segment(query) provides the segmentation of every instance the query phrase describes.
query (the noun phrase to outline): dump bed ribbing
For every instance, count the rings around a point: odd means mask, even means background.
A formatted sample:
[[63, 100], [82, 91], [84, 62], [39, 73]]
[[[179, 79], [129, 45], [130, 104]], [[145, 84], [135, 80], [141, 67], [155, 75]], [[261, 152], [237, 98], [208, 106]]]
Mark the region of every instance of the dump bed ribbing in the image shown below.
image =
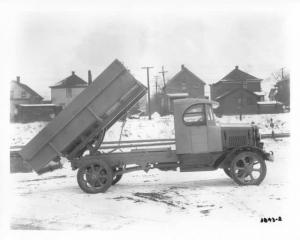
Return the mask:
[[24, 147], [20, 153], [23, 159], [29, 163], [33, 169], [37, 172], [51, 161], [59, 156], [73, 157], [77, 157], [84, 152], [89, 144], [91, 144], [123, 115], [146, 93], [146, 88], [134, 78], [124, 66], [117, 60], [116, 60], [106, 69], [83, 91], [55, 118], [40, 132]]

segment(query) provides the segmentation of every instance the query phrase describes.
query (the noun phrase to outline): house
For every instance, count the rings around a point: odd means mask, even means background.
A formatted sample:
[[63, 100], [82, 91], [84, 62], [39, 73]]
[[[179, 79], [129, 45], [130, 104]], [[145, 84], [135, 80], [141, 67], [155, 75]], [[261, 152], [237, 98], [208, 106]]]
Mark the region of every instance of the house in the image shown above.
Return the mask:
[[72, 100], [84, 90], [88, 85], [85, 81], [76, 75], [74, 71], [72, 71], [72, 74], [68, 77], [60, 81], [54, 85], [50, 86], [51, 90], [51, 100], [53, 104], [58, 105], [64, 107], [69, 104]]
[[204, 98], [204, 94], [205, 82], [202, 80], [183, 65], [181, 65], [181, 70], [172, 78], [167, 82], [166, 87], [166, 92], [167, 94], [180, 93], [186, 93], [190, 96], [188, 97], [197, 98]]
[[50, 121], [62, 110], [62, 106], [58, 106], [54, 104], [44, 103], [41, 104], [20, 104], [16, 105], [17, 111], [18, 109], [17, 114], [15, 117], [15, 121], [24, 123], [38, 121]]
[[261, 83], [262, 79], [260, 79], [245, 72], [241, 70], [236, 66], [233, 70], [219, 81], [215, 83], [210, 85], [211, 99], [219, 102], [220, 104], [219, 108], [214, 111], [219, 114], [231, 115], [238, 114], [253, 114], [258, 113], [258, 109], [259, 107], [257, 103], [264, 101], [264, 97], [265, 93], [261, 91]]
[[276, 83], [275, 87], [277, 91], [276, 90], [275, 99], [276, 100], [282, 103], [286, 106], [289, 106], [290, 104], [290, 79], [288, 78], [284, 78]]
[[206, 83], [193, 73], [189, 69], [183, 65], [181, 65], [181, 70], [167, 82], [164, 90], [153, 97], [156, 99], [152, 99], [152, 104], [154, 105], [152, 109], [158, 112], [163, 115], [169, 114], [173, 112], [173, 102], [175, 99], [188, 97], [193, 98], [205, 98], [204, 92], [205, 85]]
[[275, 101], [263, 101], [261, 102], [257, 102], [258, 108], [258, 113], [269, 114], [279, 113], [283, 113], [284, 111], [283, 104], [281, 102]]
[[15, 107], [19, 104], [38, 104], [42, 102], [43, 98], [36, 92], [28, 86], [20, 81], [20, 77], [18, 76], [16, 80], [11, 81], [10, 90], [10, 118], [13, 122], [17, 112], [17, 107]]

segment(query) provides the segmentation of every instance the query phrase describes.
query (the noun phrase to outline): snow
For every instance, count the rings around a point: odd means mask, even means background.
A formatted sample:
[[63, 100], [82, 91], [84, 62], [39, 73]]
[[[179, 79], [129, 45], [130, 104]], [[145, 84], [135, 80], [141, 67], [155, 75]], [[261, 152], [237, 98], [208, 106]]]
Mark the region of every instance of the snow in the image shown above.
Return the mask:
[[282, 105], [282, 103], [275, 101], [259, 101], [261, 102], [257, 102], [257, 104], [264, 105], [273, 105], [277, 104]]
[[220, 170], [209, 172], [194, 172], [190, 173], [168, 172], [153, 170], [148, 173], [136, 172], [125, 175], [117, 185], [110, 187], [106, 193], [93, 195], [82, 192], [76, 182], [76, 175], [67, 164], [61, 169], [54, 172], [39, 176], [34, 173], [18, 174], [11, 174], [11, 179], [13, 183], [14, 201], [14, 207], [11, 214], [11, 228], [16, 229], [31, 229], [64, 230], [89, 229], [106, 230], [131, 229], [138, 229], [142, 226], [161, 228], [169, 226], [180, 227], [193, 222], [199, 224], [220, 222], [233, 223], [238, 221], [244, 224], [259, 223], [262, 217], [285, 217], [286, 195], [288, 158], [286, 154], [289, 148], [289, 138], [278, 141], [269, 139], [265, 141], [266, 147], [273, 150], [275, 155], [275, 162], [267, 163], [268, 171], [267, 177], [261, 185], [244, 187], [238, 186]]
[[[252, 186], [242, 187], [237, 185], [221, 170], [202, 172], [181, 173], [181, 172], [151, 170], [147, 173], [140, 171], [124, 175], [120, 182], [108, 189], [107, 193], [94, 195], [83, 193], [76, 183], [76, 175], [67, 162], [62, 169], [39, 176], [35, 173], [19, 173], [10, 175], [14, 196], [12, 204], [10, 225], [12, 229], [83, 230], [87, 229], [104, 230], [135, 230], [143, 228], [149, 228], [163, 229], [171, 226], [175, 229], [190, 225], [213, 224], [219, 222], [223, 225], [240, 222], [247, 225], [260, 222], [261, 217], [286, 217], [288, 201], [286, 193], [288, 184], [289, 138], [275, 140], [269, 139], [264, 140], [267, 152], [273, 150], [275, 157], [275, 162], [267, 162], [268, 169], [266, 178], [260, 186]], [[122, 140], [148, 139], [159, 138], [174, 138], [173, 116], [159, 117], [156, 113], [151, 121], [146, 118], [140, 119], [128, 119], [122, 132]], [[248, 115], [243, 116], [242, 123], [248, 123], [255, 122], [261, 128], [261, 132], [271, 133], [270, 122], [271, 117], [275, 125], [274, 132], [289, 132], [289, 114]], [[47, 122], [36, 122], [25, 124], [11, 124], [11, 145], [24, 145], [45, 126]], [[119, 140], [122, 122], [117, 122], [106, 134], [104, 141]], [[225, 116], [216, 120], [225, 123], [240, 122], [238, 116]]]
[[245, 123], [249, 124], [253, 123], [259, 127], [260, 131], [260, 133], [265, 134], [269, 134], [272, 132], [272, 128], [270, 127], [271, 119], [272, 119], [274, 124], [274, 128], [273, 129], [275, 133], [289, 133], [290, 131], [290, 114], [288, 113], [282, 113], [278, 114], [270, 114], [248, 115], [243, 115], [242, 117], [242, 121], [240, 121], [239, 116], [222, 116], [222, 118], [217, 118], [217, 121], [221, 123]]
[[267, 94], [264, 92], [253, 92], [257, 95], [264, 96]]
[[[174, 120], [172, 115], [161, 117], [156, 112], [152, 114], [152, 120], [148, 120], [148, 115], [140, 119], [127, 119], [122, 132], [121, 140], [134, 140], [147, 139], [170, 138], [175, 138]], [[260, 132], [269, 134], [273, 131], [270, 125], [270, 119], [273, 119], [275, 133], [285, 133], [289, 132], [289, 113], [284, 113], [280, 114], [272, 114], [250, 115], [242, 115], [242, 121], [239, 120], [239, 116], [222, 116], [221, 118], [217, 118], [217, 122], [225, 124], [230, 123], [245, 123], [250, 124], [253, 122], [260, 128]], [[10, 145], [13, 146], [24, 145], [30, 141], [36, 134], [46, 126], [47, 122], [36, 122], [32, 123], [28, 123], [24, 124], [16, 123], [10, 125], [10, 130], [11, 134]], [[106, 133], [104, 141], [118, 141], [121, 133], [122, 126], [122, 122], [116, 122]]]

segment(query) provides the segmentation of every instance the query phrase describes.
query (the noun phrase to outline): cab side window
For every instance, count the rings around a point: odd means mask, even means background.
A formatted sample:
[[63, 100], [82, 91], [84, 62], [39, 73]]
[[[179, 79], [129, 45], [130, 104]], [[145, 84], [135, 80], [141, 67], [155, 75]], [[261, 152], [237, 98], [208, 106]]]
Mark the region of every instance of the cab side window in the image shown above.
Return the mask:
[[186, 109], [183, 114], [183, 121], [185, 125], [189, 126], [205, 125], [206, 123], [205, 112], [205, 108], [204, 104], [195, 104]]

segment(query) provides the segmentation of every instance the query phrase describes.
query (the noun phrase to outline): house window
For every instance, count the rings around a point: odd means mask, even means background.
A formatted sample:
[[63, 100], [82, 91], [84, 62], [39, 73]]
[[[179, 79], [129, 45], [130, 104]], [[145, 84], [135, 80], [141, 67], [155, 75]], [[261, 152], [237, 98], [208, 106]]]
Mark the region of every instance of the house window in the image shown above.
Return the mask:
[[21, 91], [21, 98], [26, 98], [26, 92], [25, 91]]
[[205, 114], [205, 109], [204, 104], [195, 104], [186, 109], [183, 115], [183, 122], [188, 126], [199, 125], [203, 125], [206, 123]]
[[72, 88], [66, 88], [66, 96], [67, 98], [71, 98], [72, 96]]

